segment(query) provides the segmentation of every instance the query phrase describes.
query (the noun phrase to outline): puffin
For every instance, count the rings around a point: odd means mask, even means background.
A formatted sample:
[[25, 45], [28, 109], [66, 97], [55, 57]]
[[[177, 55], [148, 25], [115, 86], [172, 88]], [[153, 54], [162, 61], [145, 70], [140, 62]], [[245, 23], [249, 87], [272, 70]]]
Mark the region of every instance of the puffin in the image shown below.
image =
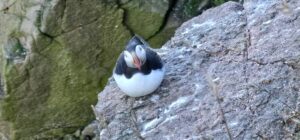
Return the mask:
[[113, 77], [121, 91], [127, 95], [131, 97], [138, 97], [147, 95], [155, 91], [160, 85], [163, 80], [165, 73], [165, 68], [163, 63], [159, 55], [155, 52], [152, 49], [146, 41], [141, 37], [135, 34], [128, 42], [124, 51], [120, 55], [117, 61], [113, 71]]

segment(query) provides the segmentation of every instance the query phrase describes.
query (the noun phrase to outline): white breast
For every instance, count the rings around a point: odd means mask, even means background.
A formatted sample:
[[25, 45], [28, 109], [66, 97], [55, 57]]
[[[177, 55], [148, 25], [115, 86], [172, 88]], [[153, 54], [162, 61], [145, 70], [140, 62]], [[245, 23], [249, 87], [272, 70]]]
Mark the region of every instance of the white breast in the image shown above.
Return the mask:
[[149, 75], [145, 75], [141, 73], [135, 73], [130, 79], [126, 78], [124, 74], [120, 75], [114, 73], [113, 76], [117, 84], [122, 91], [126, 94], [132, 97], [137, 97], [146, 95], [151, 93], [157, 89], [161, 83], [163, 79], [165, 71], [164, 67], [163, 69], [159, 70], [152, 70]]

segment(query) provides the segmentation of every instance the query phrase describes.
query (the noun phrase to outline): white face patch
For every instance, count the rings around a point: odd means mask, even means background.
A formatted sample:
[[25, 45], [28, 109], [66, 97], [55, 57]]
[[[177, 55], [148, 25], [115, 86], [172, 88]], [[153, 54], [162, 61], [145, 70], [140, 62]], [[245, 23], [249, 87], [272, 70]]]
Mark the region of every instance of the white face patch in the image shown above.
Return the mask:
[[125, 50], [123, 53], [124, 53], [124, 58], [127, 65], [129, 67], [135, 68], [134, 64], [133, 61], [134, 63], [133, 57], [129, 52]]
[[135, 49], [136, 54], [139, 59], [140, 60], [142, 64], [144, 64], [146, 60], [146, 52], [144, 48], [140, 45], [137, 45]]

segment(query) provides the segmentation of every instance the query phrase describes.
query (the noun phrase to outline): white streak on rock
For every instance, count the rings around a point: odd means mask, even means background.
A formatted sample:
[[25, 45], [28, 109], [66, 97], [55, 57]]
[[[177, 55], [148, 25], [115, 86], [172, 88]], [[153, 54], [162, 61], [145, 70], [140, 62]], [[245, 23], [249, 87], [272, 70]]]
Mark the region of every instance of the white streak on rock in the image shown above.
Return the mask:
[[163, 118], [156, 118], [152, 120], [144, 124], [143, 130], [144, 129], [146, 131], [154, 128], [160, 123], [163, 121]]
[[185, 97], [181, 97], [179, 98], [170, 105], [169, 105], [168, 109], [165, 110], [164, 113], [167, 113], [176, 109], [181, 108], [179, 107], [186, 105], [190, 100], [191, 102], [191, 96], [187, 96]]
[[269, 20], [265, 22], [263, 22], [263, 25], [266, 25], [271, 23], [272, 21], [273, 20]]

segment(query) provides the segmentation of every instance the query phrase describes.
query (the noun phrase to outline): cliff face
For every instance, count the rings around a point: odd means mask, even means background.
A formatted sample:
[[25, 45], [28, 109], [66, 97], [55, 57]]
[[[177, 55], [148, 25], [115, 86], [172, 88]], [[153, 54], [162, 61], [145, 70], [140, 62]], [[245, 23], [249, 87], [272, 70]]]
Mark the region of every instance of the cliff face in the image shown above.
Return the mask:
[[0, 139], [51, 139], [60, 138], [81, 128], [93, 119], [93, 113], [89, 106], [97, 101], [96, 95], [105, 85], [114, 65], [115, 61], [127, 40], [136, 33], [149, 40], [153, 47], [160, 47], [173, 33], [175, 29], [185, 20], [199, 13], [205, 6], [212, 5], [205, 0], [189, 0], [184, 2], [179, 0], [154, 0], [148, 1], [132, 0], [27, 0], [0, 0], [0, 7], [0, 71], [5, 93], [0, 90]]
[[[93, 116], [90, 106], [96, 102], [96, 93], [102, 89], [110, 74], [116, 58], [122, 49], [124, 44], [131, 36], [130, 30], [123, 24], [124, 14], [124, 10], [118, 7], [116, 1], [107, 1], [90, 0], [83, 2], [79, 0], [55, 0], [49, 1], [31, 0], [27, 1], [19, 0], [16, 1], [6, 0], [0, 2], [1, 10], [0, 33], [1, 55], [1, 73], [3, 76], [5, 95], [1, 95], [1, 123], [0, 131], [3, 137], [10, 139], [33, 139], [46, 138], [51, 139], [61, 137], [67, 133], [72, 133], [92, 120]], [[139, 11], [146, 19], [147, 17], [153, 21], [162, 20], [168, 8], [168, 0], [160, 6], [165, 8], [160, 11]], [[150, 27], [159, 28], [159, 23]], [[154, 17], [148, 14], [158, 15]]]
[[123, 11], [116, 8], [115, 6], [91, 0], [84, 3], [73, 1], [56, 0], [52, 1], [26, 1], [21, 0], [17, 1], [7, 1], [4, 6], [9, 6], [4, 13], [1, 13], [1, 43], [3, 51], [3, 62], [1, 66], [3, 70], [5, 95], [1, 101], [1, 116], [4, 121], [9, 124], [9, 133], [4, 133], [14, 139], [34, 139], [47, 138], [51, 139], [62, 136], [66, 133], [70, 133], [89, 122], [92, 118], [92, 112], [89, 108], [90, 104], [96, 103], [95, 94], [101, 90], [111, 70], [111, 64], [114, 63], [114, 55], [118, 54], [122, 48], [120, 46], [130, 37], [130, 33], [122, 24]]
[[104, 90], [98, 94], [98, 102], [95, 108], [98, 128], [97, 133], [101, 139], [145, 139], [149, 140], [162, 139], [264, 139], [299, 139], [300, 75], [300, 17], [300, 2], [296, 0], [285, 1], [277, 0], [270, 1], [258, 0], [247, 0], [243, 5], [232, 2], [225, 3], [219, 7], [208, 10], [201, 15], [190, 20], [177, 29], [173, 38], [160, 49], [156, 50], [161, 56], [166, 66], [166, 76], [160, 88], [151, 95], [138, 98], [130, 98], [120, 91], [113, 79], [109, 81]]

